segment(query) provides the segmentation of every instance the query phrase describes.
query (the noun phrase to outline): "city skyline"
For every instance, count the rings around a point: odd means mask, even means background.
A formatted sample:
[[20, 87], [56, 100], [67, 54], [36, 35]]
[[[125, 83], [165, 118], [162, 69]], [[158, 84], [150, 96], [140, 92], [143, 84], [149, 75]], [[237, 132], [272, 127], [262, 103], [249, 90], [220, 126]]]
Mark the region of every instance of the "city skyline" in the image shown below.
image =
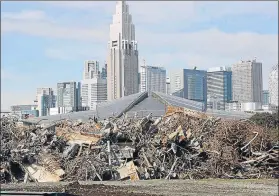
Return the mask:
[[[137, 40], [139, 44], [140, 57], [145, 58], [148, 65], [155, 65], [164, 66], [168, 72], [173, 68], [177, 69], [197, 67], [203, 70], [218, 66], [230, 66], [240, 60], [250, 60], [256, 56], [258, 60], [263, 63], [264, 89], [268, 89], [268, 76], [271, 69], [278, 61], [278, 12], [276, 2], [194, 2], [128, 2], [133, 18], [133, 22], [137, 28]], [[100, 62], [100, 67], [103, 67], [107, 52], [107, 43], [109, 36], [109, 27], [115, 8], [116, 2], [2, 2], [1, 17], [1, 38], [2, 42], [1, 59], [1, 76], [2, 80], [1, 99], [1, 109], [8, 109], [11, 104], [32, 104], [37, 87], [55, 87], [57, 82], [70, 81], [81, 81], [81, 75], [83, 68], [83, 61], [88, 60], [96, 60]], [[170, 8], [177, 10], [176, 14], [167, 14]], [[216, 13], [223, 6], [225, 11]], [[205, 13], [200, 12], [207, 8]], [[18, 84], [22, 85], [19, 90]], [[60, 10], [64, 10], [63, 15]], [[222, 43], [218, 44], [221, 39]]]

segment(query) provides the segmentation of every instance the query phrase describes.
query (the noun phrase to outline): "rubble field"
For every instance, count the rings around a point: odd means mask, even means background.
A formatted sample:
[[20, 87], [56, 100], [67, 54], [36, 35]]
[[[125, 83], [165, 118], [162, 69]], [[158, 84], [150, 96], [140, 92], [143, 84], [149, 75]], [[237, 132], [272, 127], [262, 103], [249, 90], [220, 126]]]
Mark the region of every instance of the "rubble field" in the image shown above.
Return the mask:
[[226, 120], [209, 116], [203, 113], [169, 106], [165, 116], [154, 119], [151, 114], [142, 119], [134, 118], [128, 118], [125, 114], [121, 117], [99, 121], [95, 117], [87, 122], [66, 120], [60, 121], [50, 125], [20, 126], [15, 118], [5, 117], [1, 119], [1, 151], [0, 155], [1, 163], [0, 179], [1, 184], [14, 183], [41, 182], [103, 181], [121, 181], [128, 180], [132, 181], [158, 179], [205, 179], [209, 178], [242, 179], [279, 178], [278, 156], [279, 148], [277, 134], [248, 120]]

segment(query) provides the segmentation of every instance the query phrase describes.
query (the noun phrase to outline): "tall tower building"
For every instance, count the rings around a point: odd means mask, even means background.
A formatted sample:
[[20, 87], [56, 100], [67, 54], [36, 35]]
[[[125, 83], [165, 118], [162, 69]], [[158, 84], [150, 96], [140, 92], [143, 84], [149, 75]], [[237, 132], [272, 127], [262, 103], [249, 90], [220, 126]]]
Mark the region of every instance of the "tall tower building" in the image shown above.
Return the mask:
[[82, 86], [81, 93], [82, 103], [82, 107], [85, 109], [95, 110], [98, 104], [107, 100], [107, 80], [100, 77], [90, 79], [82, 80]]
[[57, 83], [57, 106], [59, 109], [59, 113], [65, 113], [68, 111], [77, 111], [77, 90], [76, 82], [64, 82], [60, 83]]
[[[106, 70], [102, 70], [102, 73], [100, 73], [99, 62], [97, 61], [86, 61], [85, 64], [83, 78], [80, 87], [82, 89], [77, 91], [80, 92], [81, 103], [82, 108], [86, 110], [89, 109], [94, 110], [98, 104], [107, 100], [107, 81], [104, 74], [105, 74]], [[77, 99], [77, 101], [80, 101], [80, 99]]]
[[99, 69], [99, 63], [98, 61], [88, 60], [84, 63], [83, 79], [91, 79], [96, 77], [100, 74]]
[[278, 65], [277, 65], [273, 67], [272, 70], [269, 75], [269, 90], [270, 102], [271, 106], [278, 106], [278, 78], [279, 80], [278, 75]]
[[270, 102], [269, 93], [269, 91], [267, 90], [263, 90], [262, 95], [263, 99], [262, 97], [262, 105], [268, 106]]
[[232, 75], [231, 68], [227, 67], [215, 67], [217, 68], [212, 68], [208, 69], [207, 76], [207, 109], [220, 110], [225, 110], [225, 105], [226, 103], [231, 101], [232, 99]]
[[232, 75], [233, 97], [233, 101], [237, 101], [241, 103], [250, 102], [256, 102], [261, 103], [262, 101], [263, 82], [262, 75], [262, 63], [258, 62], [255, 61], [257, 60], [249, 61], [241, 61], [237, 63], [232, 66]]
[[169, 95], [171, 91], [171, 85], [170, 87], [171, 84], [170, 77], [166, 77], [166, 94], [168, 94]]
[[189, 69], [185, 69], [183, 70], [184, 78], [184, 84], [183, 97], [187, 99], [203, 102], [205, 107], [203, 108], [206, 108], [207, 100], [207, 72], [203, 70], [195, 70]]
[[107, 69], [107, 92], [108, 100], [116, 99], [133, 94], [137, 93], [139, 92], [138, 55], [137, 41], [135, 39], [135, 28], [132, 22], [132, 17], [129, 13], [129, 7], [125, 1], [117, 1], [116, 8], [116, 12], [113, 16], [113, 22], [110, 26], [110, 36], [108, 44]]
[[40, 98], [38, 97], [42, 94], [45, 95], [49, 95], [49, 103], [47, 104], [48, 108], [51, 108], [56, 106], [56, 97], [54, 93], [54, 90], [51, 88], [44, 87], [42, 88], [37, 88], [36, 97], [35, 103], [36, 102], [37, 104]]
[[159, 92], [166, 93], [166, 72], [165, 68], [161, 67], [149, 66], [144, 66], [144, 65], [140, 67], [140, 71], [141, 81], [140, 79], [141, 86], [140, 88], [141, 92], [146, 92], [144, 91], [150, 92], [154, 91]]
[[170, 73], [170, 92], [168, 93], [172, 94], [182, 90], [184, 87], [184, 78], [183, 69], [179, 70], [174, 70], [176, 71], [171, 70]]

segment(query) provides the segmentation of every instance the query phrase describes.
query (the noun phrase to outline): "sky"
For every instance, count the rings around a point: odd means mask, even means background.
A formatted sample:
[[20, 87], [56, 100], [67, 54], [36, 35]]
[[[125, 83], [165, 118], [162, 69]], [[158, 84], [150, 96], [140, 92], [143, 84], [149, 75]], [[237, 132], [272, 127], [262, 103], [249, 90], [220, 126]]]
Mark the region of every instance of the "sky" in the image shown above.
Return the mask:
[[[165, 67], [167, 71], [195, 67], [206, 70], [211, 67], [224, 66], [229, 66], [241, 60], [251, 60], [255, 58], [263, 64], [263, 71], [264, 89], [268, 88], [268, 75], [272, 67], [278, 63], [278, 1], [223, 1], [218, 2], [192, 1], [130, 1], [129, 5], [136, 31], [136, 38], [138, 45], [140, 63], [145, 59], [146, 64]], [[109, 37], [109, 29], [115, 9], [116, 3], [115, 1], [38, 1], [24, 1], [10, 2], [1, 2], [1, 110], [8, 109], [14, 104], [32, 104], [36, 94], [36, 88], [43, 87], [51, 87], [56, 88], [57, 82], [76, 81], [81, 81], [84, 61], [89, 60], [98, 60], [103, 67], [107, 53], [107, 44]]]

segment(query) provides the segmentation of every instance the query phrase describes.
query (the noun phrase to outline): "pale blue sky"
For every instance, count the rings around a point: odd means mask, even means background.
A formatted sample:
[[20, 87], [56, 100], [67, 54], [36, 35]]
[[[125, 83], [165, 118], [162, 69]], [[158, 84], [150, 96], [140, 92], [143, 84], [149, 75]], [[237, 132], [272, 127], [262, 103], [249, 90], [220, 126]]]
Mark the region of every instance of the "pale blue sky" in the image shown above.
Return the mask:
[[[263, 63], [264, 88], [267, 88], [267, 78], [269, 71], [278, 61], [278, 2], [259, 2], [255, 1], [245, 2], [176, 2], [142, 1], [140, 2], [128, 2], [136, 29], [136, 38], [138, 42], [140, 59], [144, 58], [147, 64], [165, 66], [168, 70], [173, 69], [197, 67], [201, 69], [218, 66], [228, 66], [242, 59], [247, 60], [255, 57]], [[37, 87], [56, 87], [56, 82], [67, 81], [80, 81], [82, 77], [83, 61], [88, 60], [99, 60], [102, 66], [106, 58], [106, 50], [109, 33], [109, 28], [115, 9], [116, 1], [106, 2], [68, 2], [1, 2], [1, 76], [2, 82], [1, 91], [1, 109], [8, 109], [11, 104], [29, 104], [34, 100]]]

